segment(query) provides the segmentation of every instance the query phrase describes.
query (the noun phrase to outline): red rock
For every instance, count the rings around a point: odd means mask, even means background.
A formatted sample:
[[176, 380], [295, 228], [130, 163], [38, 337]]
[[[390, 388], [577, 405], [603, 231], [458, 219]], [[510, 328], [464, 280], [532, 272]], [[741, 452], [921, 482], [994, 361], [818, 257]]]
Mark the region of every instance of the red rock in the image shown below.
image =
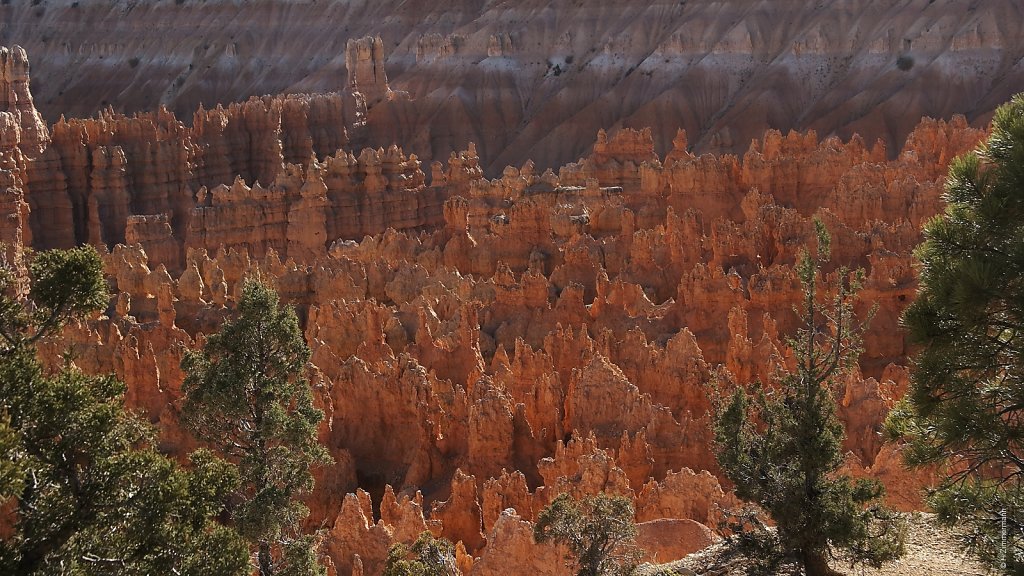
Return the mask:
[[450, 496], [447, 501], [435, 503], [431, 513], [431, 518], [440, 521], [441, 535], [454, 543], [461, 542], [469, 550], [478, 550], [484, 542], [484, 538], [481, 532], [482, 527], [481, 512], [478, 502], [476, 482], [474, 476], [467, 476], [458, 469], [452, 479]]
[[[432, 167], [429, 187], [418, 157], [395, 147], [346, 150], [365, 127], [366, 102], [374, 99], [371, 116], [415, 109], [384, 80], [384, 39], [352, 44], [352, 89], [334, 95], [266, 97], [198, 112], [190, 129], [165, 110], [128, 117], [108, 111], [91, 120], [61, 120], [45, 139], [18, 83], [2, 85], [9, 109], [0, 108], [0, 236], [15, 261], [25, 249], [97, 243], [113, 293], [110, 311], [66, 328], [60, 339], [41, 344], [41, 354], [52, 367], [67, 347], [83, 371], [114, 374], [128, 382], [127, 404], [158, 426], [160, 449], [180, 456], [197, 444], [178, 422], [183, 351], [201, 345], [234, 309], [244, 278], [259, 275], [296, 308], [312, 353], [310, 378], [325, 419], [317, 432], [337, 463], [316, 473], [318, 489], [309, 497], [309, 526], [329, 525], [328, 550], [338, 574], [379, 573], [390, 544], [411, 541], [425, 529], [459, 542], [458, 565], [466, 572], [564, 573], [559, 549], [532, 544], [530, 521], [558, 494], [618, 493], [632, 499], [653, 553], [663, 560], [710, 541], [722, 509], [738, 504], [716, 476], [708, 414], [713, 381], [725, 389], [759, 380], [769, 385], [794, 361], [784, 339], [796, 326], [800, 287], [792, 268], [802, 247], [814, 245], [814, 215], [832, 231], [834, 262], [822, 279], [824, 289], [837, 286], [839, 265], [865, 268], [862, 312], [877, 303], [857, 371], [837, 385], [851, 473], [881, 479], [899, 508], [921, 507], [920, 488], [934, 476], [904, 471], [898, 446], [882, 445], [878, 426], [908, 386], [908, 350], [897, 320], [916, 291], [911, 249], [920, 239], [919, 224], [941, 209], [941, 178], [951, 157], [972, 147], [983, 134], [960, 119], [922, 122], [896, 159], [887, 160], [882, 146], [795, 133], [767, 132], [742, 156], [691, 155], [685, 133], [676, 133], [673, 152], [661, 162], [657, 129], [601, 133], [592, 153], [556, 172], [525, 163], [485, 180], [488, 157], [471, 145]], [[473, 39], [425, 38], [419, 53], [425, 67], [460, 59]], [[493, 59], [524, 49], [515, 37], [496, 34], [486, 40]], [[744, 27], [707, 50], [747, 48]], [[665, 41], [664, 53], [693, 49], [704, 40], [681, 37]]]
[[716, 542], [719, 538], [706, 526], [695, 521], [687, 519], [672, 519], [664, 518], [638, 524], [637, 546], [644, 550], [644, 561], [661, 564], [680, 559], [694, 552], [698, 552]]
[[533, 542], [533, 528], [531, 523], [518, 517], [513, 509], [502, 512], [488, 536], [485, 551], [479, 559], [474, 562], [471, 574], [475, 576], [502, 576], [508, 574], [510, 567], [515, 566], [517, 571], [542, 576], [567, 576], [572, 573], [563, 561], [564, 555], [563, 551], [552, 545], [538, 545]]

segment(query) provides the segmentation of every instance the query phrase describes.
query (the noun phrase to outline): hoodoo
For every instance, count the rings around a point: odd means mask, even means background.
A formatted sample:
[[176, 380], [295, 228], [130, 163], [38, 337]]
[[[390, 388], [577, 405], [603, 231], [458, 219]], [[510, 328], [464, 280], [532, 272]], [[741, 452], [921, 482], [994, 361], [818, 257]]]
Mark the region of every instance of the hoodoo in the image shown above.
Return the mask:
[[[329, 575], [377, 575], [399, 557], [418, 562], [414, 544], [424, 531], [450, 542], [451, 566], [465, 576], [515, 573], [569, 576], [564, 547], [534, 540], [534, 522], [559, 495], [621, 497], [632, 511], [639, 562], [668, 563], [720, 544], [742, 503], [714, 457], [715, 394], [759, 382], [776, 391], [782, 370], [796, 366], [790, 338], [802, 325], [793, 310], [805, 297], [794, 265], [819, 242], [816, 220], [831, 234], [831, 261], [820, 271], [821, 294], [832, 294], [843, 282], [842, 267], [863, 271], [857, 317], [870, 318], [851, 369], [831, 385], [842, 430], [842, 472], [882, 482], [889, 505], [903, 512], [926, 509], [921, 490], [943, 477], [939, 467], [911, 472], [902, 466], [903, 445], [882, 441], [883, 422], [910, 387], [913, 360], [899, 319], [917, 294], [914, 253], [925, 223], [945, 210], [944, 181], [951, 162], [984, 142], [994, 108], [1024, 86], [1022, 8], [1011, 0], [896, 3], [883, 9], [832, 2], [767, 7], [755, 2], [362, 2], [119, 2], [47, 0], [0, 5], [0, 102], [0, 234], [14, 303], [35, 273], [32, 255], [89, 244], [99, 252], [110, 301], [33, 344], [44, 371], [112, 374], [125, 384], [124, 405], [154, 427], [152, 447], [187, 465], [202, 445], [182, 410], [185, 352], [200, 349], [236, 315], [246, 280], [262, 282], [292, 310], [310, 354], [302, 373], [322, 418], [304, 417], [332, 460], [313, 470], [301, 532], [316, 540]], [[277, 553], [261, 547], [251, 551], [267, 567]], [[19, 528], [15, 505], [0, 529]], [[0, 395], [0, 450], [7, 412]], [[226, 527], [257, 530], [236, 517]]]

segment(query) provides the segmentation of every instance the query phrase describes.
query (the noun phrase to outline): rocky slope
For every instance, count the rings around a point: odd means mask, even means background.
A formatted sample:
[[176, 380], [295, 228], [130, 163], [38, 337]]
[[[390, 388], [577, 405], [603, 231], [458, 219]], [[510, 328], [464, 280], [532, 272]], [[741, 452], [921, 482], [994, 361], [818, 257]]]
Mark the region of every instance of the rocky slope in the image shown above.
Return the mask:
[[[685, 131], [675, 132], [668, 154], [659, 155], [653, 130], [599, 131], [582, 160], [545, 171], [528, 162], [486, 179], [475, 145], [430, 166], [430, 185], [419, 160], [397, 148], [354, 150], [350, 135], [362, 129], [374, 97], [402, 99], [373, 78], [380, 44], [368, 39], [349, 46], [348, 65], [356, 80], [347, 90], [329, 95], [264, 98], [197, 113], [190, 128], [166, 111], [45, 124], [33, 105], [25, 52], [0, 49], [0, 235], [11, 259], [23, 248], [93, 243], [103, 251], [113, 294], [109, 309], [42, 348], [55, 363], [69, 345], [83, 370], [115, 373], [129, 384], [128, 403], [159, 427], [162, 448], [178, 454], [196, 445], [178, 423], [182, 357], [229, 314], [244, 278], [258, 270], [298, 310], [313, 357], [312, 378], [326, 418], [319, 433], [337, 462], [319, 474], [309, 525], [328, 526], [327, 549], [336, 574], [377, 574], [391, 542], [410, 540], [426, 528], [459, 542], [461, 568], [468, 574], [566, 574], [559, 550], [532, 544], [530, 520], [558, 493], [615, 492], [634, 499], [643, 544], [658, 562], [673, 559], [713, 543], [719, 510], [736, 502], [718, 481], [709, 446], [709, 382], [727, 386], [772, 379], [792, 361], [783, 339], [794, 327], [799, 288], [791, 265], [813, 237], [812, 216], [822, 218], [834, 235], [834, 263], [865, 268], [864, 309], [877, 305], [857, 372], [839, 385], [850, 472], [881, 478], [900, 509], [920, 507], [919, 491], [930, 475], [902, 470], [898, 447], [881, 444], [877, 428], [907, 386], [907, 350], [896, 320], [915, 290], [911, 252], [923, 221], [941, 209], [941, 181], [950, 159], [976, 145], [984, 135], [963, 118], [921, 121], [898, 151], [882, 143], [767, 130], [741, 155], [693, 155]], [[832, 268], [825, 284], [839, 281]]]
[[[973, 557], [965, 553], [958, 536], [939, 526], [934, 515], [914, 513], [907, 516], [907, 548], [905, 556], [898, 561], [885, 565], [880, 568], [860, 567], [853, 570], [844, 559], [836, 558], [831, 561], [832, 567], [838, 571], [865, 576], [983, 576], [991, 573]], [[723, 542], [679, 561], [658, 565], [647, 565], [640, 568], [637, 576], [745, 576], [756, 570], [747, 559], [737, 553], [736, 549]], [[798, 576], [802, 574], [802, 570], [794, 566], [784, 566], [774, 574]]]
[[[588, 153], [599, 128], [651, 127], [656, 153], [667, 154], [677, 127], [686, 129], [694, 150], [742, 153], [765, 128], [808, 130], [849, 139], [855, 131], [870, 141], [881, 138], [894, 153], [922, 116], [945, 118], [961, 112], [973, 126], [983, 126], [993, 109], [1024, 84], [1024, 8], [1015, 0], [903, 0], [879, 3], [866, 0], [823, 0], [818, 2], [630, 0], [446, 0], [441, 2], [288, 0], [28, 0], [0, 3], [0, 45], [21, 44], [33, 55], [42, 83], [35, 84], [40, 111], [52, 123], [62, 114], [84, 118], [107, 106], [128, 113], [164, 105], [185, 120], [202, 104], [209, 107], [267, 93], [340, 91], [359, 81], [370, 106], [369, 129], [356, 142], [359, 148], [398, 145], [425, 161], [439, 160], [475, 141], [488, 177], [531, 159], [541, 168], [555, 168]], [[354, 49], [349, 43], [367, 36], [381, 38]]]

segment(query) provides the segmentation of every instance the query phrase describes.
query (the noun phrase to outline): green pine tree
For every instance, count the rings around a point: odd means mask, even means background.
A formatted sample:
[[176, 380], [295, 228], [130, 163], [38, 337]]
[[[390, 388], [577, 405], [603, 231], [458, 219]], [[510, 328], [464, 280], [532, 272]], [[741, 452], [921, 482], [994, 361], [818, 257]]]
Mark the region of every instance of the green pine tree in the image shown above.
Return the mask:
[[425, 531], [418, 538], [414, 544], [410, 547], [400, 543], [394, 544], [389, 550], [383, 576], [460, 576], [461, 572], [456, 565], [455, 550], [451, 542], [443, 538], [435, 538], [429, 531]]
[[795, 269], [803, 288], [803, 303], [798, 311], [802, 325], [789, 343], [796, 357], [796, 371], [783, 376], [776, 390], [763, 390], [752, 396], [739, 386], [729, 398], [716, 401], [715, 429], [716, 449], [719, 464], [736, 487], [736, 495], [763, 508], [777, 525], [776, 535], [760, 540], [781, 556], [801, 563], [808, 576], [833, 574], [827, 560], [833, 552], [844, 553], [850, 561], [878, 565], [903, 554], [903, 530], [895, 515], [878, 505], [884, 488], [874, 480], [855, 480], [837, 473], [843, 461], [842, 442], [845, 433], [836, 415], [836, 406], [832, 391], [838, 378], [853, 366], [859, 351], [859, 328], [853, 314], [852, 301], [858, 287], [858, 277], [844, 269], [839, 270], [840, 287], [827, 307], [819, 304], [820, 265], [828, 260], [830, 239], [821, 222], [815, 221], [818, 237], [817, 259], [804, 250]]
[[924, 241], [916, 253], [921, 262], [918, 296], [902, 317], [912, 343], [917, 346], [908, 396], [890, 415], [886, 426], [888, 434], [908, 440], [905, 457], [910, 466], [942, 465], [948, 475], [932, 493], [929, 500], [942, 522], [966, 528], [966, 544], [994, 567], [1024, 574], [1024, 443], [1024, 208], [1024, 95], [1018, 95], [995, 112], [988, 141], [977, 150], [953, 161], [946, 182], [946, 212], [925, 224]]
[[188, 352], [181, 364], [187, 375], [183, 385], [185, 418], [197, 435], [238, 466], [242, 482], [232, 514], [236, 527], [256, 550], [260, 576], [324, 574], [317, 560], [315, 537], [301, 532], [301, 524], [309, 512], [298, 498], [312, 490], [314, 483], [311, 467], [330, 463], [330, 456], [317, 439], [317, 428], [323, 414], [314, 407], [310, 383], [305, 377], [309, 353], [293, 309], [280, 305], [277, 293], [259, 281], [247, 280], [233, 318], [225, 322], [218, 333], [210, 336], [202, 350]]
[[27, 287], [10, 264], [0, 267], [0, 464], [0, 496], [13, 506], [12, 534], [0, 542], [0, 573], [24, 575], [159, 574], [247, 574], [248, 560], [244, 543], [235, 532], [214, 522], [224, 497], [233, 490], [238, 478], [231, 467], [206, 452], [195, 453], [187, 471], [153, 449], [153, 431], [147, 424], [126, 412], [123, 402], [124, 384], [109, 376], [90, 377], [69, 366], [49, 375], [37, 361], [33, 344], [41, 338], [54, 334], [65, 322], [103, 308], [107, 302], [100, 258], [91, 247], [38, 253], [31, 260]]
[[638, 532], [634, 519], [634, 509], [629, 499], [621, 496], [612, 496], [603, 493], [576, 501], [569, 494], [563, 493], [554, 499], [538, 516], [534, 529], [534, 540], [538, 543], [553, 542], [565, 545], [568, 551], [567, 564], [576, 567], [576, 576], [630, 576], [634, 573], [640, 559], [640, 551], [634, 544]]
[[0, 455], [4, 456], [0, 461], [0, 503], [16, 496], [22, 488], [22, 470], [15, 457], [20, 441], [18, 432], [11, 427], [9, 416], [5, 412], [0, 415]]

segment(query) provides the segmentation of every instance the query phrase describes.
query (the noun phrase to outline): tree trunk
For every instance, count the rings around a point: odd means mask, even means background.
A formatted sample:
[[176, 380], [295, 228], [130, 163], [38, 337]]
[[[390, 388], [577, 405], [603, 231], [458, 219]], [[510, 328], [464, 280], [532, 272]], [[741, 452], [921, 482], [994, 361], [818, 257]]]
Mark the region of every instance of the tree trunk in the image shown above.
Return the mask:
[[268, 542], [264, 541], [259, 543], [258, 557], [260, 576], [273, 576], [273, 563], [270, 546]]
[[804, 552], [802, 558], [806, 576], [840, 576], [840, 573], [833, 570], [829, 567], [825, 554], [818, 552]]

